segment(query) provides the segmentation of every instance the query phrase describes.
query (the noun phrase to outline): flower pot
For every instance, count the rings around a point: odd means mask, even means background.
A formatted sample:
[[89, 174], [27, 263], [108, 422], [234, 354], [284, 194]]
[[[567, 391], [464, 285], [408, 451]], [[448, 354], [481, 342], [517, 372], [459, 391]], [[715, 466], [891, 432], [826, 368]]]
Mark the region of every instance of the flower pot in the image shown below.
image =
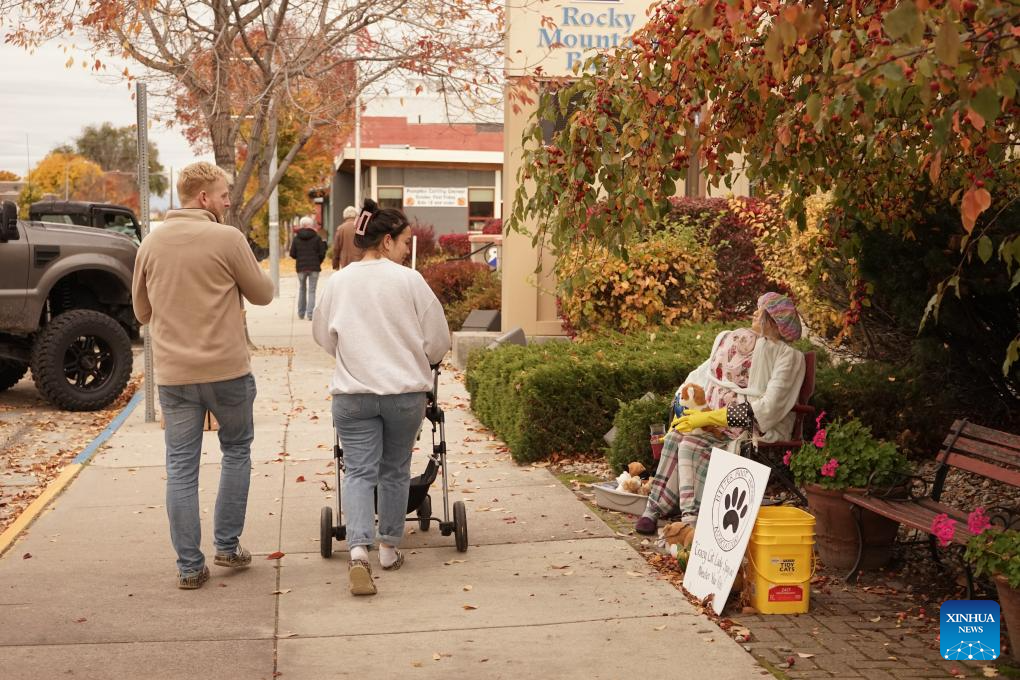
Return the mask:
[[1011, 655], [1015, 661], [1020, 661], [1020, 590], [1011, 587], [1006, 579], [1002, 576], [996, 575], [994, 579], [997, 589], [1002, 619], [1005, 623], [1007, 630]]
[[[846, 571], [853, 567], [858, 555], [858, 535], [856, 519], [852, 511], [853, 505], [843, 498], [844, 493], [865, 493], [865, 488], [851, 488], [840, 490], [829, 490], [813, 484], [805, 487], [809, 510], [815, 517], [816, 546], [821, 561], [830, 568]], [[899, 526], [898, 522], [866, 510], [861, 510], [864, 545], [860, 569], [874, 569], [882, 567], [890, 560]]]

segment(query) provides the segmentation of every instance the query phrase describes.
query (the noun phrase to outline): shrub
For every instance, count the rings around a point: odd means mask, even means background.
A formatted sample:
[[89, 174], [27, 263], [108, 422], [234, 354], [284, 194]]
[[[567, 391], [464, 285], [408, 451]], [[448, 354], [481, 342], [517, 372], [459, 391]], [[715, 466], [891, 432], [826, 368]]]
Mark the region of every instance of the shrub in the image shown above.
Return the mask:
[[464, 291], [463, 298], [445, 307], [446, 317], [451, 330], [459, 330], [472, 310], [479, 309], [501, 309], [501, 281], [499, 275], [491, 271], [479, 271], [471, 285]]
[[456, 233], [452, 234], [444, 234], [439, 237], [439, 247], [443, 253], [450, 257], [464, 257], [470, 254], [471, 250], [469, 239], [469, 234], [463, 233]]
[[506, 442], [515, 460], [525, 462], [539, 460], [555, 452], [572, 453], [604, 450], [603, 435], [609, 430], [621, 402], [633, 400], [648, 392], [671, 394], [686, 376], [706, 358], [716, 335], [725, 326], [711, 324], [685, 327], [663, 332], [626, 335], [610, 334], [583, 343], [553, 342], [522, 347], [510, 346], [473, 352], [469, 358], [466, 382], [474, 414]]
[[498, 235], [503, 233], [503, 222], [501, 218], [493, 218], [486, 221], [482, 229], [482, 234], [493, 235]]
[[416, 256], [419, 262], [434, 255], [437, 251], [437, 247], [434, 229], [431, 224], [418, 222], [417, 217], [412, 223], [410, 227], [413, 235], [417, 237]]
[[611, 255], [603, 246], [588, 244], [580, 244], [559, 258], [557, 264], [561, 278], [571, 282], [561, 297], [561, 311], [567, 323], [582, 334], [608, 329], [616, 329], [626, 332], [689, 321], [697, 322], [712, 318], [719, 288], [712, 251], [689, 228], [677, 227], [662, 232], [642, 243], [635, 244], [629, 251], [627, 259]]
[[607, 450], [607, 459], [614, 472], [619, 473], [632, 461], [640, 462], [649, 470], [654, 471], [657, 465], [652, 456], [650, 444], [650, 426], [655, 423], [668, 425], [667, 420], [673, 398], [672, 393], [668, 396], [658, 396], [648, 399], [641, 398], [621, 404], [612, 424], [616, 429], [616, 437]]
[[432, 263], [422, 267], [420, 271], [425, 280], [444, 306], [454, 303], [462, 299], [468, 288], [473, 284], [480, 273], [489, 273], [489, 267], [484, 264], [461, 260], [455, 260]]

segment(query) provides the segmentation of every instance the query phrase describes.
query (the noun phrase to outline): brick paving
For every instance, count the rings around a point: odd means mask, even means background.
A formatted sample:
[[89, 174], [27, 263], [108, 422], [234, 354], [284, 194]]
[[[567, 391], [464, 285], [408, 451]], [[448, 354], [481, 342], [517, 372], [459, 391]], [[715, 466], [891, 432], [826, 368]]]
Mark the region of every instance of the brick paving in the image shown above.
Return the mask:
[[[899, 573], [877, 572], [864, 574], [857, 585], [849, 585], [822, 565], [812, 582], [810, 613], [801, 615], [777, 615], [743, 614], [734, 596], [718, 621], [734, 635], [749, 629], [751, 637], [742, 645], [778, 678], [865, 678], [869, 680], [983, 677], [1020, 678], [1020, 664], [1007, 660], [976, 662], [947, 661], [938, 656], [939, 605], [943, 600], [966, 596], [938, 596], [920, 583], [931, 583], [931, 573], [924, 573], [912, 559], [907, 559]], [[574, 489], [575, 493], [647, 558], [678, 588], [683, 575], [663, 568], [661, 558], [650, 541], [632, 532], [634, 517], [595, 507], [593, 494], [566, 473], [560, 477]], [[952, 574], [940, 576], [939, 592], [953, 592]]]

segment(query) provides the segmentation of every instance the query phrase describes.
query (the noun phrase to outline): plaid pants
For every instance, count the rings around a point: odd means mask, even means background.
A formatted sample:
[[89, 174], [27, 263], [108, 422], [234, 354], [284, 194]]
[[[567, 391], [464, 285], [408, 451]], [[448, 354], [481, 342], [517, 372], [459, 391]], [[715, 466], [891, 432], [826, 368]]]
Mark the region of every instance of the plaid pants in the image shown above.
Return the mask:
[[660, 460], [651, 486], [645, 515], [660, 518], [681, 514], [698, 513], [713, 447], [724, 448], [730, 441], [717, 438], [705, 432], [694, 434], [682, 434], [671, 429], [665, 437]]

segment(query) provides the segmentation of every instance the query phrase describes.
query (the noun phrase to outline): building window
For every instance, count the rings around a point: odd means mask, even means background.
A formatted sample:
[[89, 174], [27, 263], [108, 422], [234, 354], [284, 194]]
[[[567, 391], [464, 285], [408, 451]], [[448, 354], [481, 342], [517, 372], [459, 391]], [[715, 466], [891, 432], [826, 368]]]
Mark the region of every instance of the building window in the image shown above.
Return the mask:
[[494, 217], [495, 188], [469, 188], [468, 193], [468, 202], [469, 228], [476, 228], [481, 229], [485, 222]]
[[394, 208], [399, 210], [403, 210], [403, 187], [383, 186], [378, 187], [378, 204], [380, 208]]

